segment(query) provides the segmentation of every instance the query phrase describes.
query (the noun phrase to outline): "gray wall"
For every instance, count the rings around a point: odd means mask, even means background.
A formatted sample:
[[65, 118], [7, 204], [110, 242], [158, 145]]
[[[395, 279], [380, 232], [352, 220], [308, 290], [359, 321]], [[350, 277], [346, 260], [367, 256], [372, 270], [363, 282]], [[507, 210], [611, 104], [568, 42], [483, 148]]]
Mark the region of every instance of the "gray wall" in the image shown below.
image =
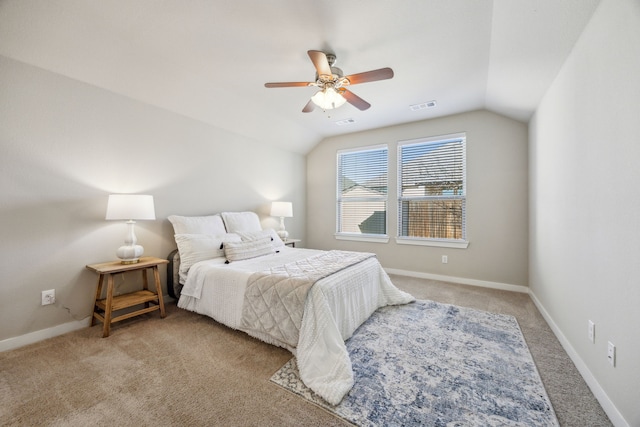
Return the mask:
[[[528, 219], [527, 176], [527, 125], [486, 111], [477, 111], [469, 113], [345, 135], [325, 139], [307, 155], [307, 185], [308, 203], [307, 231], [308, 245], [315, 248], [355, 250], [375, 252], [385, 268], [484, 281], [499, 284], [526, 286], [528, 282], [527, 223]], [[455, 133], [466, 132], [467, 140], [467, 236], [470, 243], [468, 249], [453, 249], [434, 247], [399, 245], [394, 240], [397, 229], [397, 191], [397, 141]], [[389, 143], [388, 232], [391, 238], [388, 244], [335, 240], [336, 156], [338, 149]], [[448, 265], [441, 262], [442, 255], [448, 255]]]
[[[616, 425], [639, 425], [640, 345], [640, 230], [638, 215], [640, 208], [640, 135], [640, 2], [634, 0], [602, 1], [552, 86], [545, 96], [530, 125], [530, 237], [530, 288], [545, 310], [549, 321]], [[607, 340], [617, 346], [617, 362], [614, 368], [607, 361]], [[592, 344], [588, 339], [588, 319], [596, 323], [596, 341]]]
[[[290, 235], [305, 239], [305, 156], [266, 147], [261, 144], [207, 125], [53, 73], [0, 56], [0, 263], [2, 274], [0, 285], [0, 341], [63, 324], [86, 319], [91, 314], [97, 278], [85, 268], [86, 264], [114, 260], [116, 248], [123, 244], [126, 232], [125, 222], [104, 220], [108, 193], [152, 194], [155, 199], [157, 221], [139, 221], [136, 226], [137, 241], [145, 247], [145, 255], [164, 257], [175, 247], [172, 228], [166, 217], [172, 214], [199, 215], [238, 210], [254, 210], [261, 215], [263, 227], [276, 227], [279, 220], [269, 217], [269, 200], [285, 200], [294, 202], [294, 218], [285, 219]], [[52, 288], [56, 289], [57, 302], [51, 306], [40, 306], [40, 292]], [[121, 293], [137, 284], [128, 275], [126, 281], [117, 280], [116, 292]]]

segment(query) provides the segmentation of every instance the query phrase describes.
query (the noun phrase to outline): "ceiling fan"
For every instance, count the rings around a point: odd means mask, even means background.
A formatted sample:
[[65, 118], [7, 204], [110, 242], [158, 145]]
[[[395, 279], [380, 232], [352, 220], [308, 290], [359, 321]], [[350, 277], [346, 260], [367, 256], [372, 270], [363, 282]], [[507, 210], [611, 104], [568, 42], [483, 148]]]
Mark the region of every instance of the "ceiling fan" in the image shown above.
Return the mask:
[[293, 82], [265, 83], [265, 87], [272, 88], [317, 86], [320, 90], [313, 95], [302, 111], [306, 113], [313, 111], [316, 105], [325, 110], [337, 108], [347, 102], [361, 110], [366, 110], [372, 105], [344, 87], [346, 86], [392, 78], [394, 74], [392, 68], [384, 68], [351, 75], [345, 76], [340, 68], [334, 67], [337, 57], [333, 54], [309, 49], [308, 54], [316, 69], [316, 78], [314, 82]]

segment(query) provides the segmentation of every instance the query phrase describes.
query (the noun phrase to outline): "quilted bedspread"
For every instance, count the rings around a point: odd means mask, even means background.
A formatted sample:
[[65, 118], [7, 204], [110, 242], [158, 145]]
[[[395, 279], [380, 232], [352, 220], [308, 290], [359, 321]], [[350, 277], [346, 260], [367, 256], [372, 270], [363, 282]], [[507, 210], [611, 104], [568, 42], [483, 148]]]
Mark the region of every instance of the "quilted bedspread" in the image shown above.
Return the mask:
[[[412, 296], [397, 289], [382, 268], [374, 254], [342, 251], [330, 251], [325, 253], [271, 268], [259, 273], [254, 273], [248, 281], [243, 308], [243, 330], [251, 335], [291, 350], [296, 356], [301, 379], [312, 390], [330, 404], [337, 405], [354, 385], [351, 361], [344, 341], [379, 307], [392, 304], [404, 304], [415, 300]], [[334, 278], [334, 284], [327, 286], [322, 279], [326, 277]], [[348, 266], [352, 272], [346, 274]], [[353, 267], [359, 273], [353, 274]]]
[[242, 329], [249, 333], [258, 332], [268, 334], [282, 346], [287, 347], [297, 347], [307, 294], [314, 283], [321, 279], [364, 260], [376, 256], [372, 253], [339, 251], [335, 250], [326, 252], [307, 258], [268, 269], [254, 274], [249, 278], [245, 293], [242, 314]]
[[[232, 328], [242, 330], [262, 341], [289, 349], [296, 357], [301, 379], [305, 385], [331, 404], [338, 404], [353, 385], [353, 374], [351, 362], [345, 342], [364, 321], [379, 307], [395, 304], [404, 304], [414, 301], [413, 297], [395, 287], [375, 256], [366, 253], [359, 262], [352, 262], [361, 255], [350, 255], [346, 252], [335, 252], [326, 259], [331, 264], [332, 257], [351, 259], [349, 267], [326, 267], [313, 266], [316, 260], [306, 261], [319, 255], [324, 251], [305, 249], [282, 248], [280, 253], [227, 264], [209, 260], [196, 263], [190, 270], [178, 304], [179, 307], [206, 315]], [[281, 307], [294, 307], [297, 314], [271, 313], [260, 319], [256, 308], [255, 318], [243, 327], [246, 292], [257, 292], [268, 306], [270, 298], [287, 300]], [[248, 290], [250, 279], [258, 272], [273, 271], [278, 275], [288, 276], [287, 280], [274, 279], [292, 288], [303, 286], [304, 290], [283, 293], [276, 287], [271, 287], [269, 278], [256, 274], [257, 282], [266, 282], [266, 291]], [[249, 327], [254, 322], [265, 324], [264, 333], [261, 327]], [[288, 326], [280, 328], [280, 321], [289, 322]], [[332, 270], [328, 276], [317, 279]]]

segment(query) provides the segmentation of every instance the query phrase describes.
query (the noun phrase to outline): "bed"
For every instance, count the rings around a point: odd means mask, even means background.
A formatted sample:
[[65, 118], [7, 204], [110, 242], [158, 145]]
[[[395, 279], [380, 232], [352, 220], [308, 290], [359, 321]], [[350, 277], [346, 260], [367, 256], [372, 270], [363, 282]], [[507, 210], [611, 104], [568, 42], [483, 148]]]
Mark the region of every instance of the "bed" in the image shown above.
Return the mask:
[[233, 212], [204, 217], [169, 217], [174, 227], [177, 249], [168, 256], [168, 289], [171, 296], [177, 299], [180, 308], [205, 315], [231, 328], [239, 330], [268, 343], [285, 348], [295, 354], [302, 381], [312, 390], [332, 405], [338, 404], [353, 385], [353, 372], [344, 341], [379, 307], [392, 304], [404, 304], [415, 300], [412, 296], [395, 288], [373, 253], [303, 249], [285, 246], [273, 230], [262, 230], [257, 214], [250, 212]]

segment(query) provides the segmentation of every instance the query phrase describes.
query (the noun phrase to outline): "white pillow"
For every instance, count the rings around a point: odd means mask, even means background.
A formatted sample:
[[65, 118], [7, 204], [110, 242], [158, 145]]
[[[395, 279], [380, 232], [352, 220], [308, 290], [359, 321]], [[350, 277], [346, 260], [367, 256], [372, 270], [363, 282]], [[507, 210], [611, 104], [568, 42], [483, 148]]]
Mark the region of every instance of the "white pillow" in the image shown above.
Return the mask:
[[240, 236], [231, 233], [214, 236], [205, 234], [177, 234], [174, 236], [177, 244], [180, 256], [180, 266], [179, 271], [181, 283], [186, 281], [186, 276], [190, 268], [197, 262], [225, 256], [224, 246], [229, 242], [241, 242]]
[[172, 215], [168, 217], [173, 226], [175, 234], [197, 234], [220, 235], [227, 233], [221, 215], [217, 214], [216, 215], [206, 216], [195, 216], [191, 217]]
[[257, 214], [253, 212], [224, 212], [221, 213], [227, 232], [231, 233], [253, 231], [258, 231], [262, 230], [259, 218]]
[[284, 243], [274, 229], [264, 229], [266, 230], [254, 231], [239, 232], [235, 233], [241, 237], [243, 241], [248, 241], [260, 239], [260, 238], [269, 237], [271, 241], [273, 247], [277, 249], [286, 245]]
[[275, 249], [272, 245], [269, 237], [264, 237], [256, 240], [236, 242], [225, 242], [224, 248], [226, 259], [230, 262], [253, 258], [260, 256], [267, 255], [275, 253]]

